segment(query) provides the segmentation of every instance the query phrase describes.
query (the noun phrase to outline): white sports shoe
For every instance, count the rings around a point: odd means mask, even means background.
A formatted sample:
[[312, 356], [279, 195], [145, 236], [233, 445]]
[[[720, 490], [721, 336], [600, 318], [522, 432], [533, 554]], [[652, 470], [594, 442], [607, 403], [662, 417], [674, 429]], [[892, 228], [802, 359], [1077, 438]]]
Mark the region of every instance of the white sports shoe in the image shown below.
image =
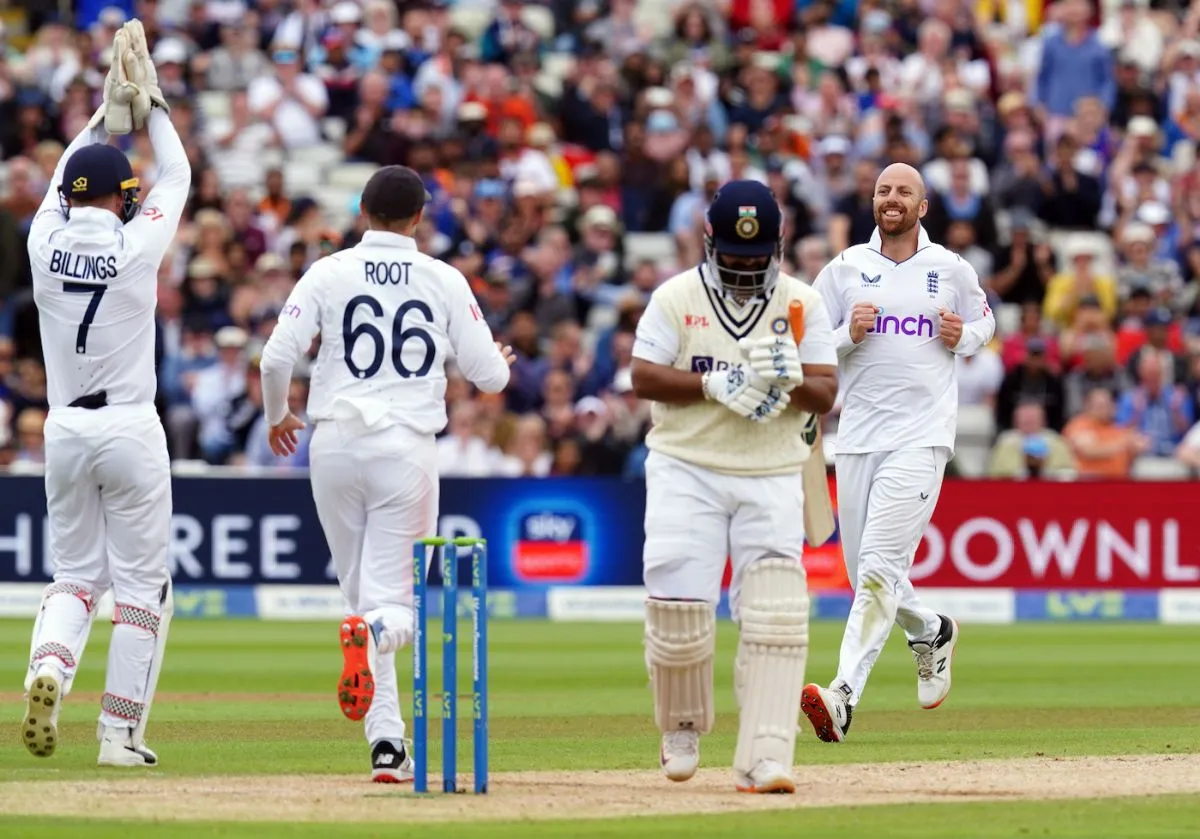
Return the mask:
[[824, 742], [843, 742], [851, 725], [853, 708], [849, 703], [850, 690], [848, 686], [841, 685], [826, 689], [812, 682], [803, 689], [801, 699], [801, 710], [811, 723], [818, 738]]
[[735, 784], [738, 792], [761, 793], [793, 794], [796, 788], [795, 781], [789, 769], [774, 760], [763, 759], [747, 774], [735, 772]]
[[928, 710], [937, 708], [947, 697], [951, 688], [951, 668], [954, 649], [959, 636], [959, 629], [957, 623], [949, 617], [942, 615], [940, 629], [937, 636], [930, 642], [908, 642], [918, 670], [918, 697], [921, 707]]
[[678, 782], [686, 781], [693, 777], [699, 766], [699, 746], [700, 734], [694, 730], [684, 729], [663, 734], [660, 755], [662, 770], [667, 779]]
[[372, 781], [376, 783], [384, 783], [399, 784], [413, 781], [414, 775], [413, 771], [414, 765], [405, 743], [401, 741], [398, 748], [391, 742], [384, 739], [375, 744], [372, 750]]
[[57, 721], [61, 705], [61, 678], [57, 670], [47, 665], [42, 665], [38, 670], [28, 691], [26, 711], [22, 725], [22, 740], [30, 753], [39, 757], [50, 757], [54, 752], [58, 743]]
[[100, 748], [97, 765], [129, 767], [155, 766], [159, 763], [156, 754], [144, 744], [135, 745], [132, 738], [132, 730], [128, 728], [114, 728], [102, 725], [99, 730]]

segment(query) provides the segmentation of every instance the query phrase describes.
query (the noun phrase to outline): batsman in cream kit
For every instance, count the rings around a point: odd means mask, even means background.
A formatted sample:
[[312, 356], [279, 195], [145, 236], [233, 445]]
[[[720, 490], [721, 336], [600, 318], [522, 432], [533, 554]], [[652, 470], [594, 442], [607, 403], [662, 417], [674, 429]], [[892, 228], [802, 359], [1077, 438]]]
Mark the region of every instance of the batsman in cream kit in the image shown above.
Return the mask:
[[662, 734], [660, 764], [671, 781], [690, 780], [699, 766], [699, 738], [713, 727], [716, 611], [727, 556], [732, 558], [731, 611], [741, 636], [733, 672], [741, 719], [733, 764], [735, 788], [748, 792], [794, 792], [793, 753], [808, 644], [808, 590], [801, 558], [805, 541], [802, 471], [809, 455], [815, 416], [831, 410], [837, 394], [837, 355], [830, 318], [818, 294], [801, 280], [781, 273], [784, 216], [769, 188], [754, 181], [734, 181], [720, 187], [706, 213], [705, 262], [666, 281], [655, 292], [638, 326], [631, 374], [637, 396], [653, 401], [653, 426], [647, 438], [644, 580], [648, 596], [645, 612], [645, 657], [653, 688], [655, 720]]

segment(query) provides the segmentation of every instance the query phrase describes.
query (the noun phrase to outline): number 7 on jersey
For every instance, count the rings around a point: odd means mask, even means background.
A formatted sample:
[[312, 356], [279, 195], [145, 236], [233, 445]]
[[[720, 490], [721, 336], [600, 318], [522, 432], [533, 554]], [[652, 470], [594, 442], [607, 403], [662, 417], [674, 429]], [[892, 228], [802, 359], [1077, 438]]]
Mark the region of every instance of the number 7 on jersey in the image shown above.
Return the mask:
[[75, 282], [63, 282], [63, 289], [64, 293], [87, 294], [92, 295], [77, 331], [76, 348], [76, 354], [82, 354], [86, 353], [87, 338], [90, 327], [94, 321], [101, 301], [107, 289], [107, 285]]

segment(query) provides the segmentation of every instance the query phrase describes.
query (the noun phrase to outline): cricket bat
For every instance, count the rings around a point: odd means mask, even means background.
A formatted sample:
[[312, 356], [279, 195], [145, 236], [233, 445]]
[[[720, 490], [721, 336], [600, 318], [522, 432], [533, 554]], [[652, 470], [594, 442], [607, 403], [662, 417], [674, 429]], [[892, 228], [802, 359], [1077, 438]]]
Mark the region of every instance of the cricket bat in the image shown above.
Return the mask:
[[[814, 429], [810, 443], [811, 453], [802, 470], [804, 501], [804, 526], [807, 544], [818, 548], [831, 538], [837, 526], [830, 496], [820, 428], [820, 416], [813, 416]], [[788, 315], [793, 339], [799, 345], [803, 338], [805, 329], [803, 302], [794, 299], [789, 305]]]

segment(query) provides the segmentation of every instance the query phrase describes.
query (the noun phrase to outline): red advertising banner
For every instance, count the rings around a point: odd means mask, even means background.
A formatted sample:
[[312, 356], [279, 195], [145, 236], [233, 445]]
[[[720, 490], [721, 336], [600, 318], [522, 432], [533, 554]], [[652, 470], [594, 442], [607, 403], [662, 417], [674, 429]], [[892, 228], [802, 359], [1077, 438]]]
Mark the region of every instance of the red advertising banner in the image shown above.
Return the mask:
[[[1141, 589], [1200, 587], [1200, 482], [1147, 483], [1143, 482], [1064, 483], [948, 480], [943, 487], [936, 512], [915, 557], [911, 578], [919, 587], [1000, 587], [1004, 588]], [[813, 591], [847, 590], [838, 533], [825, 546], [805, 551], [804, 561]]]
[[934, 517], [917, 552], [911, 578], [919, 587], [1100, 588], [1138, 589], [1200, 587], [1200, 482], [1147, 483], [1143, 482], [1064, 483], [1046, 482], [946, 481]]

